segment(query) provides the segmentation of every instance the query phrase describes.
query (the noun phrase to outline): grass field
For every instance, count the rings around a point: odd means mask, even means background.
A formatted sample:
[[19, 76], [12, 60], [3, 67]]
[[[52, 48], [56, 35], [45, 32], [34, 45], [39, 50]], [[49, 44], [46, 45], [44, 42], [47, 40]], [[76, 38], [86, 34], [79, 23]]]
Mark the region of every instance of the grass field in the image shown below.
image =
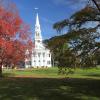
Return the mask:
[[82, 69], [78, 69], [74, 70], [74, 73], [73, 74], [63, 75], [59, 75], [58, 72], [58, 68], [56, 67], [52, 68], [48, 68], [40, 69], [25, 69], [11, 70], [13, 69], [5, 70], [3, 71], [4, 75], [4, 76], [8, 76], [21, 77], [29, 77], [44, 78], [64, 78], [68, 77], [73, 78], [90, 78], [94, 79], [92, 78], [96, 79], [100, 79], [100, 68], [96, 68]]
[[[100, 100], [100, 68], [89, 69], [85, 70], [87, 69], [81, 70], [83, 69], [77, 69], [74, 74], [70, 74], [66, 76], [64, 75], [58, 75], [58, 71], [57, 68], [51, 68], [47, 69], [35, 69], [29, 70], [31, 69], [25, 70], [7, 70], [3, 71], [5, 76], [5, 77], [0, 79], [0, 100]], [[10, 77], [7, 77], [8, 76]]]

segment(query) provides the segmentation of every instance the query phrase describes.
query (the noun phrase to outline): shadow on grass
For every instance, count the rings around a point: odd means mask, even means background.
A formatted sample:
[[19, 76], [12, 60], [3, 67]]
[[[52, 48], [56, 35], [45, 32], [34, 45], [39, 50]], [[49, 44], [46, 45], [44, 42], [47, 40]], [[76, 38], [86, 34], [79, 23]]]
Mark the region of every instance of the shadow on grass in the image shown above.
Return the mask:
[[3, 73], [3, 78], [10, 77], [14, 76], [13, 77], [16, 75], [13, 73]]
[[84, 76], [96, 77], [100, 77], [100, 74], [85, 74]]
[[74, 79], [70, 78], [66, 79], [62, 79], [46, 78], [17, 78], [11, 77], [13, 78], [4, 78], [0, 79], [0, 100], [91, 100], [99, 100], [100, 96], [100, 80], [86, 79]]

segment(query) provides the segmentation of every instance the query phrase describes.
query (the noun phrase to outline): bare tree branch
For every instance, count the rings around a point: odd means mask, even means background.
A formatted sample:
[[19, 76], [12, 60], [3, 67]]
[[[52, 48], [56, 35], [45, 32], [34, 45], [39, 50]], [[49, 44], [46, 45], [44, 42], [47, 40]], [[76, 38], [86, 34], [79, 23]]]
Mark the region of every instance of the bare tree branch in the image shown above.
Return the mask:
[[95, 1], [97, 0], [92, 0], [98, 9], [100, 13], [100, 8], [97, 2]]

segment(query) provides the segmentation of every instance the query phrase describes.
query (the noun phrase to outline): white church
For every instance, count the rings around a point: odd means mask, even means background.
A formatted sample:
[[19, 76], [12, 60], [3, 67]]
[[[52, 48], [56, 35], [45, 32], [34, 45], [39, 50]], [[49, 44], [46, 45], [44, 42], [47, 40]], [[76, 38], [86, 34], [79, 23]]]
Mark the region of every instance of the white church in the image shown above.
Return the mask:
[[[34, 43], [34, 49], [33, 47], [31, 53], [30, 57], [25, 59], [25, 68], [33, 67], [34, 68], [41, 68], [44, 67], [42, 68], [52, 67], [51, 60], [51, 54], [50, 50], [46, 48], [46, 47], [43, 43], [43, 39], [42, 38], [40, 25], [39, 20], [38, 14], [37, 12], [36, 19], [35, 28]], [[29, 53], [27, 49], [26, 55], [27, 54]]]

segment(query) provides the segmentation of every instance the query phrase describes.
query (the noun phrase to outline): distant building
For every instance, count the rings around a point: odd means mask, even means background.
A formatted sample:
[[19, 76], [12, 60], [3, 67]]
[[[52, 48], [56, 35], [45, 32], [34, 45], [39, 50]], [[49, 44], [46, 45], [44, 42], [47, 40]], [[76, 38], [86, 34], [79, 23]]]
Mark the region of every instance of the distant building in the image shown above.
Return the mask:
[[[33, 47], [31, 53], [30, 57], [28, 57], [25, 61], [25, 67], [27, 68], [32, 67], [36, 68], [39, 67], [37, 68], [48, 67], [52, 67], [51, 60], [51, 54], [49, 49], [47, 49], [43, 43], [42, 38], [40, 25], [39, 21], [38, 12], [36, 16], [35, 32], [34, 45], [35, 45], [34, 48]], [[27, 49], [26, 54], [28, 54], [29, 53]]]

